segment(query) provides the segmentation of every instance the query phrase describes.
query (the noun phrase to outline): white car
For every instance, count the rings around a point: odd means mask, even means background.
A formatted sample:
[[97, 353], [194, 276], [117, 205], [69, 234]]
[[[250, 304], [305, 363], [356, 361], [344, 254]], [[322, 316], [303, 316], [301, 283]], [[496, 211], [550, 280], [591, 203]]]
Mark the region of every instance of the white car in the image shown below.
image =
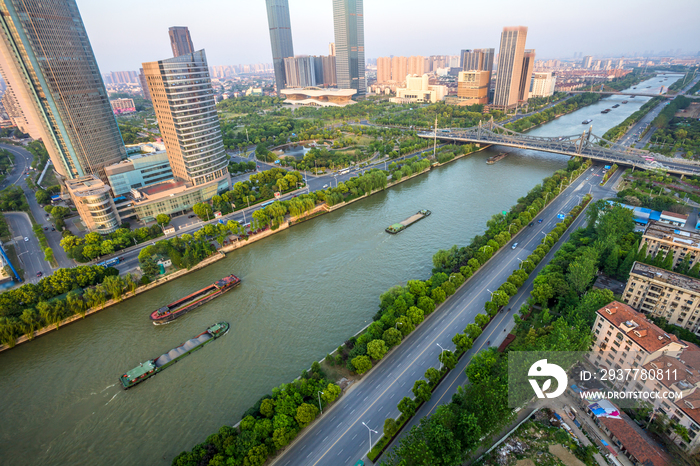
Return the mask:
[[512, 246], [512, 249], [516, 249], [516, 248], [518, 245], [517, 241], [516, 244], [515, 242]]
[[29, 238], [28, 237], [24, 237], [24, 241], [27, 242], [29, 241]]
[[323, 185], [323, 189], [324, 189], [328, 188], [328, 184], [324, 184], [326, 185]]

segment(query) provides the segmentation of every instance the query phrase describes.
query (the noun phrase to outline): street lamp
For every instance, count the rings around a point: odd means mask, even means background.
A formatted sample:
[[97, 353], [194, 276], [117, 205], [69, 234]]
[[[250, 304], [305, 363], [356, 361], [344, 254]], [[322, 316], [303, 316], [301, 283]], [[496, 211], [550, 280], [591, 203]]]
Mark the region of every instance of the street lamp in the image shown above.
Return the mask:
[[[439, 343], [435, 343], [441, 348], [441, 352], [440, 355], [441, 357], [445, 350], [446, 351]], [[442, 368], [442, 362], [439, 357], [440, 366], [440, 370], [439, 368], [440, 372]]]
[[398, 330], [398, 326], [400, 323], [403, 327], [403, 322], [396, 322], [396, 327], [395, 325], [396, 330]]
[[487, 291], [491, 294], [491, 298], [492, 300], [493, 292], [491, 292], [488, 288]]
[[371, 450], [372, 446], [371, 441], [371, 433], [373, 432], [376, 434], [378, 434], [378, 432], [372, 429], [363, 422], [361, 423], [368, 429], [369, 433], [369, 442], [368, 455]]
[[322, 409], [320, 395], [325, 393], [321, 391], [318, 391], [318, 395], [319, 405], [320, 412], [322, 415]]

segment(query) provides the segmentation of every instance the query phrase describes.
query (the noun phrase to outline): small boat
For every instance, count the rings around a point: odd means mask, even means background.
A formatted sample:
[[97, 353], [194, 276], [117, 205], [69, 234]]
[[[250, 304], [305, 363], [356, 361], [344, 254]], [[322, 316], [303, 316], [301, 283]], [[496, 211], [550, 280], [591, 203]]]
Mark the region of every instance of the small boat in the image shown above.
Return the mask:
[[585, 124], [583, 125], [591, 123], [594, 120], [590, 119], [587, 119], [583, 121], [582, 124]]
[[232, 274], [217, 281], [213, 284], [187, 296], [156, 310], [151, 313], [150, 318], [155, 325], [167, 324], [188, 312], [206, 303], [219, 296], [240, 284], [241, 279]]
[[629, 98], [632, 99], [636, 97], [636, 95], [633, 95]]
[[495, 163], [504, 158], [508, 155], [508, 152], [502, 152], [494, 156], [488, 158], [486, 163], [490, 165]]
[[149, 360], [120, 376], [120, 380], [122, 387], [126, 390], [158, 373], [187, 355], [201, 348], [210, 342], [226, 334], [231, 326], [226, 322], [219, 322], [209, 327], [203, 332], [166, 353], [163, 354], [157, 358]]
[[627, 104], [628, 102], [629, 101], [625, 100], [621, 102], [623, 104]]
[[606, 114], [610, 112], [612, 110], [610, 109], [606, 109], [600, 112], [603, 114]]
[[620, 105], [621, 104], [616, 104], [611, 108], [618, 108]]

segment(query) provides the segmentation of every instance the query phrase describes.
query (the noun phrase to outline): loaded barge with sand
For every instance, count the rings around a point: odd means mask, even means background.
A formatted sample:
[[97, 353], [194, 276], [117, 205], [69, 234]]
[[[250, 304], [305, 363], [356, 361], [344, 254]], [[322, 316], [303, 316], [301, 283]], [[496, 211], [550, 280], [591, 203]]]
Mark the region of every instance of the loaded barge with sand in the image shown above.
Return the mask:
[[125, 390], [141, 382], [163, 370], [187, 355], [201, 348], [208, 343], [226, 334], [230, 328], [228, 322], [219, 322], [193, 338], [155, 359], [149, 360], [124, 374], [120, 378], [120, 382]]
[[409, 226], [426, 217], [430, 215], [431, 211], [424, 209], [418, 212], [405, 220], [401, 222], [392, 225], [385, 229], [385, 231], [391, 234], [395, 234], [403, 230]]
[[507, 156], [509, 152], [502, 152], [494, 156], [488, 158], [486, 163], [489, 164], [493, 164], [501, 160]]

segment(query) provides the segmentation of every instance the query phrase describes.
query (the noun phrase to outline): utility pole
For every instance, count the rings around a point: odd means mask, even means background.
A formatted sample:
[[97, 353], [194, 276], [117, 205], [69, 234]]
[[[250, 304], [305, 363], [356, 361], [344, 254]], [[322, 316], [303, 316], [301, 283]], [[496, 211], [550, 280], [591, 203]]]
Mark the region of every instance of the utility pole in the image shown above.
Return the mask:
[[436, 143], [437, 125], [437, 113], [435, 118], [434, 133], [434, 151], [433, 158], [436, 159]]

